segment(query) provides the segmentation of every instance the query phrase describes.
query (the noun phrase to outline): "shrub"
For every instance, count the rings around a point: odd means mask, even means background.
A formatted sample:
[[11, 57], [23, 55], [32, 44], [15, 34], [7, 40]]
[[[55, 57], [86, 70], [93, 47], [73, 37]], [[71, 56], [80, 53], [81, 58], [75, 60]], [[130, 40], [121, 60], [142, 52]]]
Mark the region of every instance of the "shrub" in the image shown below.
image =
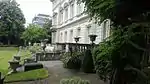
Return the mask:
[[60, 82], [60, 84], [89, 84], [91, 83], [87, 80], [82, 80], [81, 78], [77, 77], [72, 77], [74, 78], [70, 78], [62, 79]]
[[35, 53], [41, 50], [41, 47], [37, 45], [33, 45], [35, 46], [31, 46], [30, 49], [29, 49], [31, 53]]
[[111, 51], [110, 46], [109, 47], [108, 42], [103, 42], [105, 43], [101, 43], [98, 47], [94, 48], [92, 55], [93, 55], [94, 64], [96, 72], [101, 79], [105, 81], [108, 79], [109, 79], [112, 69], [111, 68], [112, 63], [111, 62], [111, 55], [108, 53], [112, 53], [109, 51]]
[[94, 71], [94, 65], [92, 55], [91, 50], [86, 50], [84, 54], [84, 58], [82, 64], [82, 68], [83, 72], [88, 73], [93, 73]]
[[81, 65], [81, 61], [80, 57], [82, 56], [82, 53], [76, 52], [72, 53], [73, 54], [69, 53], [65, 53], [62, 55], [62, 59], [61, 59], [64, 64], [65, 69], [66, 68], [73, 69], [80, 69]]

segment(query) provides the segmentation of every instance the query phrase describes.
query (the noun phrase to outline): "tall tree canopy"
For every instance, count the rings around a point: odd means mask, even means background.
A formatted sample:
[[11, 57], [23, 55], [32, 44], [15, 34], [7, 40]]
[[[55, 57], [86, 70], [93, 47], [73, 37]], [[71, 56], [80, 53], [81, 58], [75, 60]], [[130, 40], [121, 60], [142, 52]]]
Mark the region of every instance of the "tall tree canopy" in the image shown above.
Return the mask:
[[40, 26], [32, 24], [30, 24], [25, 30], [23, 33], [21, 38], [25, 40], [27, 42], [33, 42], [31, 43], [36, 42], [40, 42], [41, 40], [49, 38], [49, 36], [46, 29], [40, 27]]
[[6, 43], [7, 41], [9, 45], [9, 43], [14, 43], [18, 44], [20, 37], [21, 34], [24, 30], [25, 19], [23, 14], [21, 10], [18, 6], [20, 5], [14, 0], [4, 0], [0, 1], [0, 42]]
[[[148, 14], [150, 11], [150, 1], [146, 0], [77, 0], [80, 2], [84, 2], [85, 4], [85, 11], [93, 18], [98, 22], [100, 22], [100, 23], [106, 19], [109, 19], [115, 23], [113, 24], [119, 25], [123, 25], [123, 26], [128, 24], [130, 23], [137, 22], [141, 21], [140, 22], [144, 20], [143, 17], [145, 17], [145, 16], [150, 14]], [[146, 18], [147, 20], [150, 18]]]
[[52, 27], [52, 20], [50, 19], [48, 19], [45, 23], [43, 27], [44, 28], [48, 31], [49, 39], [49, 41], [47, 42], [51, 43], [51, 32], [50, 28]]

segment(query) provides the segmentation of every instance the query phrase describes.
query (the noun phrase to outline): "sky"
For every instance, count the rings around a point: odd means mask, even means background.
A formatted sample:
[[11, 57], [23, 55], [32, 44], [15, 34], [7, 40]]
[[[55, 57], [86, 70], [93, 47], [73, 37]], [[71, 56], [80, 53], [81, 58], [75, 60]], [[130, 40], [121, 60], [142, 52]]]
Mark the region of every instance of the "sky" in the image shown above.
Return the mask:
[[19, 5], [20, 3], [20, 6], [19, 6], [21, 9], [26, 19], [26, 25], [32, 23], [32, 20], [34, 16], [40, 13], [43, 14], [47, 14], [51, 16], [52, 16], [52, 4], [50, 0], [16, 0]]

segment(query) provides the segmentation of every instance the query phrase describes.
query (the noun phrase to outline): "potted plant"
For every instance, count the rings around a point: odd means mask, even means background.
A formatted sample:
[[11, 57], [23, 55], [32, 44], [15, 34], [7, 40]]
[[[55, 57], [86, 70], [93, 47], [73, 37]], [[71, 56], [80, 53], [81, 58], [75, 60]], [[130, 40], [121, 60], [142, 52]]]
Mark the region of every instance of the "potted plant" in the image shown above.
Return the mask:
[[20, 61], [21, 57], [19, 56], [14, 56], [14, 60]]

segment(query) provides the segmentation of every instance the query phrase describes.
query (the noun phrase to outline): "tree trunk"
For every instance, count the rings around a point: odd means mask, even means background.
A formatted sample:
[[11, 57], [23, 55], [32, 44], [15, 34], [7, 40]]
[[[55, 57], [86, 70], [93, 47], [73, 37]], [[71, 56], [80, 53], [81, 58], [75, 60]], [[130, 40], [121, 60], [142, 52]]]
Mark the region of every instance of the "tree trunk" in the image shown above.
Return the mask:
[[10, 45], [10, 41], [9, 38], [7, 44]]
[[126, 81], [122, 71], [120, 69], [116, 68], [117, 69], [114, 69], [110, 80], [110, 84], [127, 84], [127, 81]]

